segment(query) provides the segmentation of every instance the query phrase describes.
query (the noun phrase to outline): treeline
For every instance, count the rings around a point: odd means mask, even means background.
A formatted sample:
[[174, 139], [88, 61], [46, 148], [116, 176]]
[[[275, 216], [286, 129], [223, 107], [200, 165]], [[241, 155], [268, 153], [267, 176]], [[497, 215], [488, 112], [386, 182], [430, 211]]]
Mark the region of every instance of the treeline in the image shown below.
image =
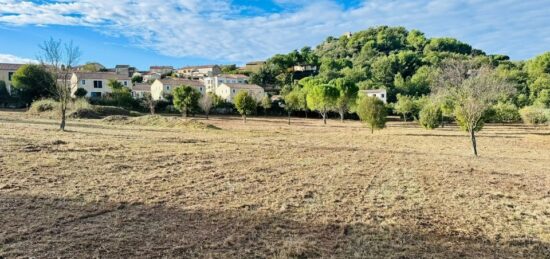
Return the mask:
[[[547, 109], [550, 105], [550, 51], [527, 61], [511, 61], [509, 57], [504, 55], [490, 55], [456, 39], [450, 38], [427, 38], [422, 32], [415, 30], [409, 31], [402, 27], [379, 26], [358, 32], [350, 36], [346, 35], [339, 38], [329, 37], [314, 49], [307, 47], [285, 54], [278, 54], [269, 59], [264, 67], [250, 76], [252, 82], [263, 86], [280, 87], [282, 96], [286, 96], [294, 91], [303, 91], [302, 95], [313, 85], [327, 85], [332, 87], [327, 92], [339, 93], [339, 98], [329, 107], [317, 107], [316, 103], [309, 104], [307, 100], [314, 101], [318, 99], [314, 96], [303, 98], [304, 102], [299, 109], [304, 110], [310, 109], [319, 110], [323, 114], [325, 110], [339, 112], [341, 116], [353, 107], [358, 90], [367, 89], [386, 89], [389, 112], [406, 117], [419, 119], [420, 113], [432, 91], [435, 80], [441, 72], [441, 66], [447, 60], [458, 60], [466, 62], [477, 68], [482, 67], [490, 68], [495, 76], [513, 85], [513, 93], [499, 98], [484, 114], [487, 120], [498, 122], [518, 121], [520, 117], [519, 110], [525, 107], [532, 109]], [[303, 73], [297, 73], [293, 68], [300, 65], [309, 65], [317, 68], [313, 73], [304, 78]], [[451, 101], [442, 103], [441, 109], [446, 120], [452, 120], [452, 105]]]

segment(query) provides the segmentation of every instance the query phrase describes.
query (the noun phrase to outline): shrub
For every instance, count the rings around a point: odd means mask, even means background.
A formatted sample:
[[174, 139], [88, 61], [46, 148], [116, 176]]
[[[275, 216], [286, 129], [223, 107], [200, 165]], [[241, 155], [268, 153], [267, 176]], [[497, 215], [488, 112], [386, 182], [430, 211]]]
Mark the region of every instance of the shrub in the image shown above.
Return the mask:
[[525, 124], [534, 125], [538, 125], [547, 123], [550, 119], [550, 111], [541, 107], [537, 106], [529, 106], [522, 108], [519, 112], [522, 119]]
[[491, 113], [490, 121], [495, 122], [516, 122], [520, 120], [521, 118], [519, 112], [519, 110], [515, 104], [511, 103], [505, 103], [499, 102], [499, 103], [493, 106], [492, 109]]
[[92, 109], [93, 106], [85, 99], [81, 98], [80, 98], [73, 101], [70, 108], [73, 110], [86, 109]]
[[78, 89], [74, 92], [74, 96], [78, 98], [82, 98], [86, 96], [87, 92], [88, 91], [83, 88], [76, 88]]
[[44, 112], [53, 111], [58, 108], [59, 104], [58, 102], [52, 99], [42, 99], [32, 103], [29, 112], [32, 113], [36, 114]]
[[386, 121], [387, 112], [383, 102], [379, 99], [375, 97], [363, 96], [357, 100], [356, 112], [362, 121], [366, 123], [371, 130], [373, 134], [375, 129], [381, 129], [385, 127]]
[[421, 126], [427, 129], [434, 129], [438, 127], [439, 127], [442, 117], [442, 112], [439, 106], [434, 104], [428, 104], [424, 106], [420, 112], [419, 117], [419, 122]]

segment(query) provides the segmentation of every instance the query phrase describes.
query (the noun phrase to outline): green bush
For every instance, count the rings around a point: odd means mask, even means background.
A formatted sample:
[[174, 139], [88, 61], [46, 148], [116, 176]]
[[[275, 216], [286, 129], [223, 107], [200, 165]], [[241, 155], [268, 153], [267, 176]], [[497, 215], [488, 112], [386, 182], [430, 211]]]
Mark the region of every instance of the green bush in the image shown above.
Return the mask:
[[519, 115], [519, 110], [515, 104], [511, 103], [505, 103], [499, 102], [499, 103], [493, 106], [491, 110], [491, 113], [489, 119], [492, 122], [516, 122], [521, 120], [520, 113]]
[[434, 129], [438, 127], [439, 127], [442, 117], [442, 112], [439, 106], [434, 104], [427, 104], [422, 108], [419, 114], [419, 122], [421, 126], [427, 129]]
[[539, 125], [547, 123], [550, 119], [550, 110], [537, 106], [528, 106], [523, 108], [519, 111], [519, 112], [522, 119], [525, 124], [534, 125]]
[[56, 110], [59, 106], [58, 102], [52, 99], [42, 99], [32, 103], [29, 112], [35, 114], [52, 111]]

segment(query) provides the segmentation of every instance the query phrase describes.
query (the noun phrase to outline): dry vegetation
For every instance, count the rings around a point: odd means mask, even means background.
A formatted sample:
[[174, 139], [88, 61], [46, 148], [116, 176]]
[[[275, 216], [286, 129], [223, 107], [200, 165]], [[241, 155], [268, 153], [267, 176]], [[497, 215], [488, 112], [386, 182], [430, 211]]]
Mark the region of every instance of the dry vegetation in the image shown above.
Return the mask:
[[372, 134], [356, 122], [340, 123], [332, 120], [325, 128], [320, 120], [294, 120], [293, 125], [287, 127], [285, 119], [251, 118], [245, 126], [239, 118], [215, 118], [206, 122], [218, 127], [155, 127], [96, 120], [71, 120], [67, 126], [68, 132], [58, 132], [57, 121], [30, 117], [21, 113], [0, 112], [0, 257], [34, 256], [39, 257], [212, 257], [216, 258], [239, 257], [334, 257], [338, 258], [361, 257], [485, 257], [508, 258], [527, 257], [550, 258], [550, 128], [488, 125], [478, 136], [480, 157], [472, 158], [468, 136], [455, 127], [426, 131], [412, 124], [390, 123], [389, 128]]

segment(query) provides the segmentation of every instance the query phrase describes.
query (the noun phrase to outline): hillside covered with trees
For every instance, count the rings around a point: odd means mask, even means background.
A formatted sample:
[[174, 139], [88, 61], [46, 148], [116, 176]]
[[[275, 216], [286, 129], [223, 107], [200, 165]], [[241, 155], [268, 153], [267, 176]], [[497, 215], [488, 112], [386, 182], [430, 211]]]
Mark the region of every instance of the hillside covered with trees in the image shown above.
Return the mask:
[[[427, 38], [424, 33], [417, 30], [408, 30], [402, 27], [379, 26], [337, 38], [329, 37], [315, 48], [305, 47], [287, 54], [278, 54], [270, 58], [260, 71], [252, 75], [251, 81], [263, 86], [279, 86], [283, 96], [292, 90], [300, 89], [314, 81], [319, 84], [329, 84], [335, 86], [343, 84], [352, 84], [359, 89], [377, 89], [382, 88], [387, 90], [389, 103], [396, 103], [399, 95], [416, 99], [430, 94], [432, 81], [436, 76], [442, 62], [449, 59], [466, 61], [481, 66], [490, 66], [499, 77], [513, 84], [516, 90], [513, 95], [504, 97], [499, 101], [500, 107], [516, 109], [535, 104], [548, 107], [550, 103], [550, 51], [527, 61], [511, 61], [508, 56], [488, 54], [454, 38]], [[316, 71], [307, 78], [293, 69], [295, 65], [309, 65], [317, 67]]]

